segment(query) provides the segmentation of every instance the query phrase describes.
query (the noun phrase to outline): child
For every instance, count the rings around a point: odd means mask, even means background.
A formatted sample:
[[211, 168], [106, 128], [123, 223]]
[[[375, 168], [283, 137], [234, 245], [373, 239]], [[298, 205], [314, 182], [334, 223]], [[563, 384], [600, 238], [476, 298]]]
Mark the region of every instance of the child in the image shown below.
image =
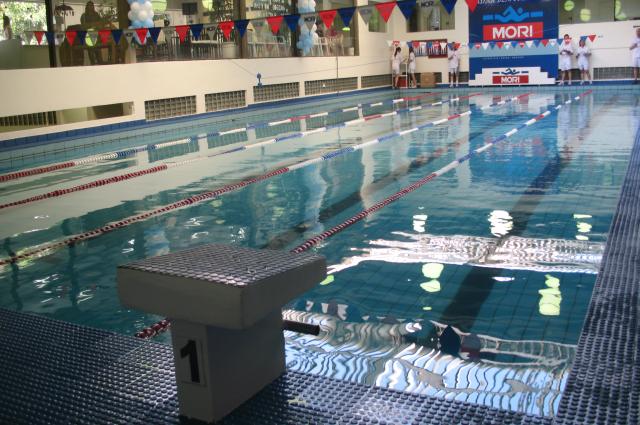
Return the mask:
[[391, 59], [392, 63], [392, 72], [394, 79], [393, 88], [399, 88], [398, 86], [400, 75], [400, 65], [402, 61], [401, 48], [397, 47], [394, 52], [394, 54]]
[[578, 68], [581, 74], [581, 85], [587, 82], [593, 84], [592, 78], [590, 74], [589, 67], [589, 59], [591, 55], [590, 49], [586, 45], [586, 40], [582, 37], [579, 42], [579, 47], [577, 48], [577, 52], [576, 56], [578, 60]]
[[411, 80], [411, 87], [415, 88], [417, 87], [417, 83], [415, 75], [416, 65], [416, 58], [413, 47], [409, 47], [408, 64], [408, 70]]
[[561, 80], [558, 85], [563, 85], [566, 79], [568, 79], [568, 85], [571, 85], [571, 59], [573, 55], [574, 51], [573, 47], [571, 43], [571, 39], [568, 34], [565, 34], [563, 43], [560, 46], [560, 59], [559, 63], [561, 74]]
[[449, 79], [450, 83], [450, 87], [453, 87], [454, 82], [456, 87], [458, 87], [459, 63], [459, 54], [456, 43], [452, 41], [451, 46], [452, 48], [449, 50], [448, 57]]

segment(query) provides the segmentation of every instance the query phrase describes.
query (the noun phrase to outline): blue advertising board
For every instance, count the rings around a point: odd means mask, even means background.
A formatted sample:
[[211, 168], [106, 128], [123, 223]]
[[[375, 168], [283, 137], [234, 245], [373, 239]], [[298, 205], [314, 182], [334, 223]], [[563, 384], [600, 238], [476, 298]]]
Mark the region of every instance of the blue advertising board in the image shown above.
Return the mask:
[[476, 9], [469, 13], [469, 48], [470, 66], [469, 85], [553, 84], [557, 76], [558, 66], [558, 53], [555, 41], [558, 37], [558, 0], [479, 0]]

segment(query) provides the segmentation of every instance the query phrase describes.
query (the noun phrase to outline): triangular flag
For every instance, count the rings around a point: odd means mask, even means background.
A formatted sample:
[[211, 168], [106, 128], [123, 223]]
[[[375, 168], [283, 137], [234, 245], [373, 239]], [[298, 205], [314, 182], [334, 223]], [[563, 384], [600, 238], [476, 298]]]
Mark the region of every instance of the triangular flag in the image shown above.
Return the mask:
[[412, 42], [412, 46], [414, 49], [418, 49], [420, 46], [420, 42], [418, 41], [414, 41]]
[[157, 44], [158, 39], [161, 29], [162, 28], [157, 27], [153, 27], [148, 29], [149, 34], [154, 44]]
[[33, 40], [34, 35], [33, 32], [29, 31], [25, 31], [24, 33], [25, 39], [27, 45], [30, 45], [32, 40]]
[[396, 5], [396, 1], [391, 1], [393, 2], [377, 3], [376, 2], [375, 6], [378, 11], [385, 22], [385, 23], [388, 22], [392, 12]]
[[[191, 24], [190, 27], [191, 33], [194, 39], [199, 39], [201, 35], [203, 28], [203, 24]], [[246, 29], [246, 24], [245, 27]]]
[[206, 35], [210, 40], [214, 38], [215, 34], [216, 25], [214, 24], [206, 24], [202, 26], [204, 27], [202, 28], [206, 31]]
[[457, 1], [458, 0], [441, 0], [441, 3], [442, 5], [445, 9], [448, 14], [452, 14], [451, 13], [453, 10]]
[[557, 41], [558, 45], [562, 44], [564, 40], [563, 38], [558, 38]]
[[501, 49], [502, 48], [504, 43], [500, 41], [498, 42], [496, 42], [497, 47]]
[[580, 41], [586, 41], [587, 37], [588, 36], [583, 35], [579, 37]]
[[147, 42], [146, 41], [148, 30], [147, 28], [138, 28], [136, 29], [135, 29], [138, 41], [140, 44], [144, 44]]
[[84, 45], [85, 45], [87, 33], [87, 31], [83, 30], [77, 30], [76, 32], [76, 36], [77, 44], [81, 46]]
[[410, 19], [414, 12], [416, 4], [416, 0], [403, 0], [405, 1], [401, 1], [397, 2], [397, 5], [406, 19]]
[[433, 47], [433, 43], [429, 41], [430, 42], [426, 42], [426, 47], [427, 49], [431, 49]]
[[327, 28], [331, 28], [337, 12], [336, 10], [327, 10], [323, 11], [317, 12], [326, 27]]
[[189, 26], [187, 25], [179, 25], [174, 27], [179, 39], [180, 42], [184, 42], [186, 38], [187, 34], [189, 30]]
[[280, 26], [283, 20], [283, 16], [281, 15], [275, 15], [277, 16], [272, 16], [266, 17], [266, 20], [273, 34], [276, 35], [279, 31]]
[[466, 0], [466, 2], [471, 12], [474, 12], [477, 6], [478, 2], [478, 0]]
[[300, 14], [293, 14], [291, 15], [286, 15], [285, 14], [284, 19], [288, 27], [291, 32], [295, 32], [297, 30], [298, 22], [300, 18]]
[[556, 44], [556, 39], [549, 39], [548, 42], [551, 46], [555, 46]]
[[533, 43], [535, 47], [539, 47], [539, 46], [541, 42], [540, 40], [533, 40]]
[[454, 45], [452, 46], [454, 46], [456, 50], [460, 48], [461, 47], [461, 43], [457, 42], [452, 44]]
[[518, 46], [518, 42], [516, 41], [512, 41], [511, 44], [511, 46], [515, 48], [516, 47]]
[[94, 46], [97, 44], [98, 34], [97, 32], [92, 31], [87, 33], [92, 46]]
[[123, 34], [123, 30], [119, 29], [112, 29], [111, 32], [112, 37], [116, 45], [118, 45], [119, 44]]
[[445, 50], [443, 49], [448, 48], [448, 44], [444, 42], [440, 42], [439, 45], [441, 50]]
[[237, 31], [240, 38], [244, 37], [245, 34], [249, 23], [249, 20], [245, 19], [234, 20], [234, 25]]
[[511, 47], [511, 43], [509, 42], [505, 42], [503, 45], [504, 48], [506, 49], [510, 49]]
[[355, 11], [355, 7], [349, 7], [345, 8], [341, 8], [337, 10], [342, 20], [345, 27], [349, 26], [352, 19]]
[[391, 47], [393, 43], [393, 41], [389, 40], [385, 41], [387, 42], [388, 47]]
[[475, 43], [474, 47], [479, 50], [481, 48], [482, 44], [480, 43]]
[[531, 48], [534, 43], [534, 40], [528, 40], [524, 43], [528, 46], [527, 47]]
[[542, 45], [546, 47], [549, 41], [547, 39], [543, 39], [539, 41]]
[[134, 41], [135, 30], [124, 30], [124, 35], [126, 39], [129, 44], [132, 44]]
[[38, 45], [41, 45], [43, 37], [45, 33], [44, 31], [36, 31], [35, 30], [34, 35], [37, 41]]
[[520, 41], [516, 44], [522, 48], [526, 47], [525, 46], [525, 42], [521, 41]]
[[59, 32], [61, 33], [55, 33], [55, 44], [57, 45], [61, 45], [65, 38], [65, 33]]
[[74, 44], [74, 41], [77, 35], [76, 31], [74, 30], [69, 30], [64, 33], [69, 44], [72, 45]]
[[363, 6], [365, 7], [360, 7], [359, 6], [358, 11], [365, 24], [368, 25], [371, 18], [374, 12], [374, 6]]
[[99, 29], [98, 34], [100, 38], [101, 44], [105, 45], [108, 43], [110, 35], [111, 35], [111, 30], [100, 30]]
[[407, 48], [409, 48], [413, 46], [413, 43], [410, 41], [408, 41], [406, 42]]
[[304, 15], [303, 20], [306, 27], [309, 32], [312, 31], [313, 26], [316, 25], [316, 15], [314, 14], [306, 14], [308, 15]]
[[483, 42], [482, 45], [483, 50], [487, 50], [489, 46], [489, 43], [487, 42]]
[[229, 40], [231, 32], [234, 26], [234, 22], [232, 21], [226, 21], [218, 23], [218, 27], [223, 33], [225, 40]]
[[590, 35], [588, 35], [589, 40], [592, 42], [596, 39], [596, 35], [594, 34]]

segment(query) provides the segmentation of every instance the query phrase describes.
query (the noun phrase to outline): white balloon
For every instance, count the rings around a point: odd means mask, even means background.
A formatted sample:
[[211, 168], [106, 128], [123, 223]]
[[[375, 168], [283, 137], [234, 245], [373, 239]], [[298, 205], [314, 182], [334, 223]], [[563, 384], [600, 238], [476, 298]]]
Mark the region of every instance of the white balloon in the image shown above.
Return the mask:
[[147, 10], [148, 11], [154, 10], [153, 9], [153, 7], [151, 2], [150, 1], [146, 1], [144, 4], [144, 6]]
[[139, 10], [141, 5], [137, 2], [133, 2], [130, 6], [131, 11], [135, 11]]
[[145, 21], [146, 20], [148, 16], [147, 16], [148, 14], [146, 10], [139, 10], [137, 15], [137, 19], [141, 21]]
[[134, 19], [134, 13], [133, 11], [129, 11], [127, 15], [129, 20], [133, 21]]

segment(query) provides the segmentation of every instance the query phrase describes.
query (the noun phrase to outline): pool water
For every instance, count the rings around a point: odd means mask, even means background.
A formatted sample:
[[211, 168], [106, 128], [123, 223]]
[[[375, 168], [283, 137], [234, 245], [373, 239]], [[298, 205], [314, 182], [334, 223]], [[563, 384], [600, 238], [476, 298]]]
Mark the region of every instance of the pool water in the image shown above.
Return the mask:
[[[287, 363], [293, 369], [359, 382], [542, 415], [554, 415], [570, 369], [640, 118], [639, 91], [596, 89], [591, 94], [569, 104], [320, 243], [313, 250], [327, 257], [329, 277], [285, 309], [288, 318], [321, 324], [322, 333], [317, 337], [287, 332]], [[186, 143], [0, 183], [1, 204], [165, 164], [180, 164], [163, 171], [0, 210], [0, 229], [5, 259], [213, 189], [470, 110], [472, 114], [400, 136], [256, 182], [223, 195], [153, 216], [77, 244], [56, 247], [0, 267], [0, 306], [131, 335], [161, 318], [123, 307], [116, 296], [115, 269], [119, 264], [213, 242], [285, 251], [342, 222], [519, 125], [585, 91], [578, 89], [519, 89], [438, 91], [415, 100], [391, 104], [390, 100], [406, 95], [385, 91], [268, 108], [249, 109], [238, 113], [183, 121], [0, 153], [0, 172], [6, 173], [143, 145], [188, 138]], [[230, 149], [362, 117], [419, 105], [423, 108], [230, 153]], [[380, 105], [218, 136], [213, 133], [262, 122], [383, 101]], [[517, 101], [481, 109], [500, 100], [528, 93]], [[168, 334], [156, 338], [167, 343]]]

